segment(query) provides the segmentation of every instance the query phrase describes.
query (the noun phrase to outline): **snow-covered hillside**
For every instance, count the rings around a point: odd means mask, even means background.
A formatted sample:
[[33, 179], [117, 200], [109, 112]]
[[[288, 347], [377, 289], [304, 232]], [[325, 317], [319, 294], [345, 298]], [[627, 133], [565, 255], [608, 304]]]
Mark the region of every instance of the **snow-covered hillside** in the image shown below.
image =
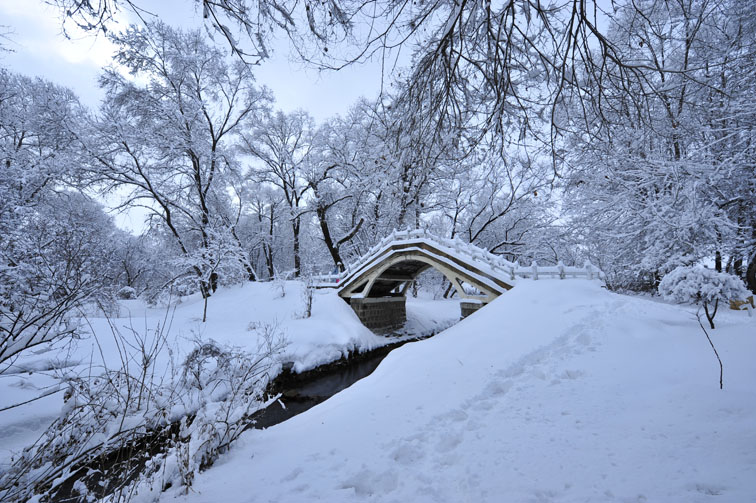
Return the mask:
[[693, 309], [609, 293], [593, 282], [579, 281], [524, 281], [489, 306], [436, 337], [405, 346], [391, 353], [373, 374], [306, 413], [266, 430], [246, 432], [233, 449], [196, 480], [188, 496], [168, 493], [192, 502], [410, 501], [415, 502], [756, 502], [756, 320], [743, 312], [721, 312], [713, 339], [724, 361], [724, 390], [719, 390], [717, 361], [692, 313]]

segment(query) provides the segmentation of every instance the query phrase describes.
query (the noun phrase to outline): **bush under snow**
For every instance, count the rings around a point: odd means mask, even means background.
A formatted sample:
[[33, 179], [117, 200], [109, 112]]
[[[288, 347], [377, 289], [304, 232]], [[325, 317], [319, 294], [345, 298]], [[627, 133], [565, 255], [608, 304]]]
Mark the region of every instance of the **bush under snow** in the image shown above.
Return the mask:
[[116, 295], [118, 299], [127, 300], [132, 300], [137, 298], [137, 294], [135, 289], [129, 286], [126, 286], [117, 291]]
[[68, 384], [61, 413], [35, 443], [15, 455], [9, 467], [0, 466], [0, 501], [17, 501], [57, 499], [87, 500], [104, 497], [106, 501], [153, 501], [165, 487], [173, 486], [190, 487], [196, 473], [211, 464], [248, 426], [252, 414], [269, 403], [265, 394], [270, 378], [278, 372], [279, 356], [287, 342], [272, 326], [260, 326], [257, 350], [253, 352], [218, 344], [211, 340], [196, 340], [195, 346], [182, 363], [176, 362], [168, 341], [165, 325], [140, 333], [133, 330], [125, 334], [111, 323], [113, 335], [122, 356], [122, 368], [91, 368], [61, 376]]
[[[713, 320], [720, 300], [726, 301], [745, 298], [750, 295], [743, 283], [738, 277], [696, 265], [697, 266], [680, 266], [664, 276], [658, 287], [659, 292], [665, 299], [680, 303], [690, 303], [703, 305], [712, 328], [714, 328]], [[715, 306], [710, 314], [709, 305]]]

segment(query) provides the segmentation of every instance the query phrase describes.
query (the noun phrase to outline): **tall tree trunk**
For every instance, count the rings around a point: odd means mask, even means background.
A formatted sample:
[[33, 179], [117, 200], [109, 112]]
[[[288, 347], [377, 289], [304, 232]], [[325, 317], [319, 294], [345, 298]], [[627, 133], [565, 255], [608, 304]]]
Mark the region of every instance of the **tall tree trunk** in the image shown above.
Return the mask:
[[268, 218], [268, 233], [267, 242], [264, 243], [264, 251], [266, 264], [268, 272], [268, 278], [273, 279], [275, 272], [273, 257], [273, 246], [274, 232], [275, 212], [274, 207], [271, 203]]
[[348, 233], [335, 243], [331, 234], [327, 219], [327, 213], [329, 206], [318, 206], [316, 213], [318, 218], [324, 241], [328, 249], [333, 261], [339, 272], [343, 272], [345, 269], [340, 253], [340, 247], [352, 239], [359, 231], [365, 221], [361, 216], [357, 222]]
[[273, 279], [275, 272], [274, 267], [272, 246], [264, 244], [264, 256], [267, 270], [269, 279]]
[[734, 271], [734, 275], [735, 275], [741, 278], [743, 277], [743, 260], [741, 256], [739, 256], [734, 260], [733, 267]]
[[454, 286], [450, 281], [447, 287], [444, 292], [443, 297], [444, 299], [451, 298], [454, 294]]
[[241, 241], [236, 232], [235, 227], [231, 226], [231, 233], [233, 238], [234, 238], [237, 245], [242, 252], [242, 254], [238, 259], [240, 263], [246, 271], [248, 281], [252, 282], [257, 281], [257, 276], [252, 265], [249, 255], [244, 251], [244, 247]]
[[301, 269], [300, 246], [299, 238], [300, 230], [300, 217], [296, 217], [292, 222], [293, 238], [293, 246], [295, 277], [300, 277]]
[[257, 276], [252, 266], [250, 261], [248, 259], [246, 260], [241, 260], [241, 262], [247, 273], [248, 278], [247, 276], [248, 281], [253, 282], [257, 281]]
[[756, 295], [756, 252], [752, 252], [750, 260], [746, 272], [746, 284], [748, 289]]
[[343, 263], [341, 258], [339, 248], [333, 241], [328, 224], [326, 216], [327, 214], [327, 208], [323, 206], [318, 206], [316, 212], [319, 222], [324, 241], [335, 265], [341, 273], [344, 269]]

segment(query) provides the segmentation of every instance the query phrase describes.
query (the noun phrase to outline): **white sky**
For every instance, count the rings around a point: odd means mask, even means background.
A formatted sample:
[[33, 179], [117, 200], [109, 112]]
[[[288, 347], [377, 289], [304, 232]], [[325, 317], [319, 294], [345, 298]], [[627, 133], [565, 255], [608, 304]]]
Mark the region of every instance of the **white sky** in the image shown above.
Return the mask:
[[[63, 36], [59, 11], [46, 5], [42, 0], [0, 0], [0, 23], [9, 33], [10, 42], [5, 42], [5, 46], [14, 52], [0, 54], [0, 65], [16, 72], [32, 76], [39, 76], [71, 88], [79, 95], [83, 103], [95, 108], [103, 94], [96, 84], [100, 69], [110, 61], [113, 47], [104, 37], [81, 33], [72, 41]], [[379, 93], [381, 81], [381, 68], [378, 62], [355, 66], [336, 72], [321, 72], [305, 68], [302, 64], [289, 61], [288, 40], [278, 41], [272, 58], [253, 70], [259, 83], [267, 85], [274, 91], [278, 107], [286, 111], [302, 108], [310, 112], [319, 122], [336, 114], [343, 114], [361, 96], [372, 98]], [[164, 21], [175, 26], [199, 26], [202, 22], [201, 16], [195, 12], [195, 3], [191, 0], [140, 0], [138, 5], [154, 13]], [[133, 14], [121, 11], [119, 18], [126, 24]]]

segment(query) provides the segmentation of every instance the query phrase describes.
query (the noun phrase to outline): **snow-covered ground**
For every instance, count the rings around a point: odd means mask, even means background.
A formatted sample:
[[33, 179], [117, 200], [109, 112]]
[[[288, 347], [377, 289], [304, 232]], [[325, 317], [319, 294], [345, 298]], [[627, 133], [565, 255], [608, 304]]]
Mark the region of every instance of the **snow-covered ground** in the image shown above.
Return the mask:
[[724, 390], [719, 390], [719, 370], [714, 354], [692, 313], [694, 309], [609, 293], [591, 281], [524, 281], [484, 309], [434, 338], [406, 345], [390, 354], [373, 374], [307, 412], [267, 430], [246, 432], [233, 449], [197, 478], [188, 495], [164, 494], [166, 501], [178, 496], [190, 502], [299, 502], [310, 501], [463, 502], [756, 502], [756, 320], [744, 312], [720, 311], [717, 330], [710, 332], [724, 362]]
[[[190, 502], [410, 501], [543, 502], [756, 502], [756, 319], [743, 312], [719, 310], [716, 330], [710, 332], [724, 362], [724, 390], [719, 390], [717, 361], [693, 314], [693, 308], [609, 293], [593, 281], [523, 281], [486, 308], [431, 339], [409, 344], [392, 352], [370, 376], [300, 416], [263, 431], [249, 431], [207, 471], [199, 476], [187, 496], [172, 488], [162, 500], [186, 499]], [[272, 284], [254, 284], [220, 290], [209, 302], [208, 323], [201, 324], [202, 300], [185, 298], [171, 316], [170, 340], [178, 351], [188, 351], [197, 336], [252, 349], [257, 345], [255, 325], [276, 325], [290, 342], [282, 358], [301, 371], [338, 358], [349, 351], [370, 349], [388, 341], [367, 331], [333, 290], [315, 294], [312, 318], [302, 319], [301, 285], [290, 281], [282, 298]], [[100, 355], [115, 365], [119, 360], [105, 318], [92, 317], [90, 321], [101, 345], [86, 337], [65, 353], [50, 350], [22, 358], [14, 372], [0, 377], [0, 408], [21, 401], [54, 382], [47, 368], [85, 369]], [[33, 441], [62, 408], [62, 392], [0, 414], [0, 463], [6, 462], [10, 453]], [[441, 329], [459, 316], [458, 302], [409, 299], [407, 329], [416, 333]], [[115, 326], [151, 329], [167, 320], [165, 309], [150, 309], [138, 301], [126, 301]]]
[[[141, 300], [121, 301], [119, 315], [111, 322], [132, 345], [137, 340], [133, 332], [143, 335], [149, 332], [148, 343], [159, 325], [166, 328], [168, 343], [174, 352], [173, 359], [180, 363], [186, 353], [192, 349], [197, 338], [214, 340], [219, 343], [256, 350], [260, 325], [269, 325], [286, 338], [288, 344], [280, 358], [282, 362], [292, 362], [294, 371], [304, 371], [335, 360], [352, 351], [366, 351], [394, 341], [374, 334], [362, 325], [350, 307], [332, 290], [316, 290], [314, 294], [312, 316], [306, 319], [302, 318], [304, 307], [302, 282], [289, 281], [285, 285], [285, 296], [281, 296], [280, 285], [269, 283], [253, 283], [219, 290], [209, 301], [207, 323], [202, 323], [203, 300], [197, 295], [184, 298], [174, 311], [163, 308], [150, 308]], [[26, 355], [14, 364], [14, 368], [0, 376], [0, 410], [55, 389], [58, 381], [53, 377], [63, 369], [74, 372], [89, 372], [90, 365], [99, 369], [103, 359], [110, 368], [120, 368], [121, 356], [107, 320], [100, 314], [92, 314], [88, 320], [91, 330], [97, 337], [85, 337], [71, 345], [43, 348]], [[0, 413], [0, 464], [7, 463], [12, 453], [35, 441], [43, 430], [61, 413], [64, 392], [60, 391], [45, 398]], [[427, 334], [440, 331], [459, 319], [459, 301], [435, 301], [409, 299], [407, 331], [416, 334]], [[165, 360], [170, 357], [166, 348], [159, 356]], [[121, 345], [121, 352], [134, 349]]]

